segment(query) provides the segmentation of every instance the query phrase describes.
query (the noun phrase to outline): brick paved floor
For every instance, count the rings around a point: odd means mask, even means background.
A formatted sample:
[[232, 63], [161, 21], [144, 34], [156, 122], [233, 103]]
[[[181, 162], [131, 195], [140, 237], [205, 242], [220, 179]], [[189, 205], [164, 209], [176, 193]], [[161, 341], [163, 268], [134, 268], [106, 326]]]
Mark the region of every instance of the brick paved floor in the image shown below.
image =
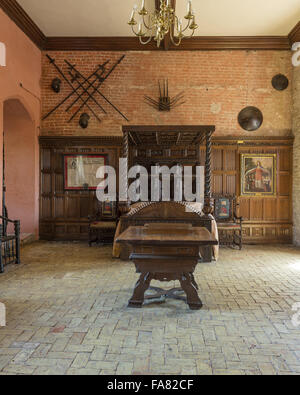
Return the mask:
[[[193, 312], [181, 301], [168, 300], [165, 304], [150, 305], [138, 310], [126, 308], [137, 276], [132, 264], [111, 259], [111, 247], [88, 248], [85, 244], [40, 242], [25, 247], [22, 251], [22, 266], [10, 266], [0, 278], [0, 301], [6, 303], [8, 327], [0, 328], [0, 374], [208, 374], [300, 374], [300, 325], [297, 329], [292, 323], [292, 307], [295, 302], [300, 302], [300, 251], [291, 247], [247, 247], [241, 252], [222, 248], [219, 263], [198, 265], [196, 276], [204, 306], [203, 310]], [[171, 282], [166, 287], [174, 287]]]

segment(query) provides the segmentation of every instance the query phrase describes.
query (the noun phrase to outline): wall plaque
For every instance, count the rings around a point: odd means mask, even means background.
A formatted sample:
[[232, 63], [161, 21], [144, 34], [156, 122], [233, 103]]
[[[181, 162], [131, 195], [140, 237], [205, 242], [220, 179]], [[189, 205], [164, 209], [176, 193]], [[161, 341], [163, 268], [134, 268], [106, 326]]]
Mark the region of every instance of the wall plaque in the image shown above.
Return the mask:
[[87, 155], [69, 154], [64, 156], [64, 184], [65, 190], [96, 190], [100, 182], [101, 182], [101, 178], [96, 178], [98, 169], [106, 165], [107, 159], [107, 155]]

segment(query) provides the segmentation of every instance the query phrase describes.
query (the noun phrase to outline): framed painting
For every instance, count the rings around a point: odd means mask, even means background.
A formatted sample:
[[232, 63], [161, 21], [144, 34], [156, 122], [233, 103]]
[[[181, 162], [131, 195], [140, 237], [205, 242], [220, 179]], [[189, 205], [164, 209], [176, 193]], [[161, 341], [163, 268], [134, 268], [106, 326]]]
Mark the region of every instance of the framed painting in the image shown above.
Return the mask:
[[96, 177], [98, 169], [106, 165], [107, 161], [107, 155], [95, 155], [67, 154], [63, 156], [64, 164], [64, 190], [96, 190], [101, 180], [101, 179]]
[[241, 154], [241, 196], [276, 196], [276, 181], [277, 173], [276, 175], [277, 163], [277, 154]]

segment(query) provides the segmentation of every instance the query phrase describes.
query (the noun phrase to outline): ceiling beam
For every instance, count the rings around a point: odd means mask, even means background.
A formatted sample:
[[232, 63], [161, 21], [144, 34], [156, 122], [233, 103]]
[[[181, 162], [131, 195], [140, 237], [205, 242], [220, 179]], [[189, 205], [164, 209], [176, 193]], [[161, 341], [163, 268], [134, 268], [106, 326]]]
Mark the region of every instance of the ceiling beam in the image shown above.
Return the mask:
[[46, 37], [39, 28], [33, 21], [19, 4], [16, 0], [0, 0], [0, 7], [31, 40], [41, 49], [43, 49], [45, 45], [46, 41]]
[[291, 47], [295, 42], [300, 42], [300, 20], [298, 23], [292, 30], [289, 34], [288, 36]]
[[[284, 36], [256, 36], [250, 37], [240, 36], [220, 37], [210, 36], [192, 37], [187, 40], [183, 40], [178, 48], [170, 43], [169, 50], [174, 51], [187, 50], [191, 51], [210, 50], [291, 50], [289, 38]], [[158, 50], [156, 43], [153, 41], [146, 45], [141, 45], [139, 41], [136, 37], [48, 37], [45, 44], [45, 50], [69, 51], [67, 50], [76, 51], [140, 51], [144, 50], [146, 51], [165, 50], [162, 45]]]
[[139, 41], [137, 37], [131, 36], [133, 37], [48, 37], [46, 41], [45, 50], [53, 50], [62, 51], [66, 50], [79, 51], [130, 51], [153, 50], [157, 49], [156, 47], [156, 43], [152, 41], [151, 43], [142, 46]]

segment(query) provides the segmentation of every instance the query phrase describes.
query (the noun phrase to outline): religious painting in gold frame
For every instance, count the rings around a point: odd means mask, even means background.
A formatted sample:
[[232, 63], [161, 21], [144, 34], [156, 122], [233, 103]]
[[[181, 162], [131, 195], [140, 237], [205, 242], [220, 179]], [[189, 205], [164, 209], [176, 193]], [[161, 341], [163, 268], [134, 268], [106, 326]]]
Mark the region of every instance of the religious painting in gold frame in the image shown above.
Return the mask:
[[276, 179], [277, 181], [277, 154], [241, 154], [241, 196], [268, 196], [272, 197], [276, 196], [277, 190]]

